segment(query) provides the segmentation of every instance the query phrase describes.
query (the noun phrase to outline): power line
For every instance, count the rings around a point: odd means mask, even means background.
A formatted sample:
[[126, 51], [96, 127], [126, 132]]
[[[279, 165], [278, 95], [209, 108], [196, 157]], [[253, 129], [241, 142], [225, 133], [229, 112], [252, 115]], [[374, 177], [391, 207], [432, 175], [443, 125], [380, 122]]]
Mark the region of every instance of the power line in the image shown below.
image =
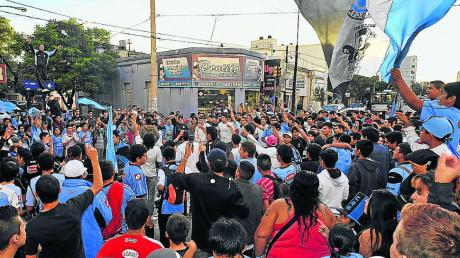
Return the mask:
[[[135, 25], [129, 27], [130, 30], [131, 28], [132, 29], [150, 20], [150, 18], [148, 18], [140, 22], [135, 24]], [[115, 33], [110, 36], [113, 37], [121, 33], [127, 31], [125, 30], [129, 30], [127, 29], [122, 29], [124, 30]]]
[[[182, 40], [167, 38], [151, 36], [144, 35], [132, 33], [125, 32], [121, 32], [118, 34], [121, 34], [135, 36], [146, 38], [154, 38], [158, 40], [175, 42], [184, 43], [196, 44], [209, 46], [218, 47], [224, 44], [222, 43], [213, 43], [197, 42]], [[50, 22], [54, 20], [43, 19], [45, 18], [40, 18], [28, 15], [26, 15], [0, 10], [0, 12], [1, 12], [18, 16], [26, 17], [32, 19]]]
[[[151, 36], [120, 31], [118, 34], [121, 34], [135, 36], [146, 38], [154, 38], [159, 40], [177, 42], [182, 43], [195, 44], [208, 46], [219, 47], [222, 45], [230, 46], [231, 44], [224, 43], [218, 42], [213, 42], [205, 40], [200, 40], [206, 42], [199, 42], [195, 41], [185, 40], [166, 38], [150, 35]], [[44, 21], [49, 22], [54, 21], [52, 20], [46, 19], [17, 13], [7, 12], [9, 11], [0, 10], [0, 12], [1, 12], [17, 16], [26, 17], [32, 19]], [[164, 35], [170, 36], [170, 34], [161, 34]], [[188, 38], [186, 37], [177, 37], [180, 38]], [[171, 37], [175, 37], [173, 36], [171, 35]], [[159, 34], [160, 36], [160, 33], [156, 33]]]
[[157, 14], [157, 17], [207, 17], [214, 17], [235, 16], [245, 16], [266, 15], [279, 15], [292, 14], [296, 14], [297, 12], [278, 11], [280, 12], [259, 12], [239, 13], [230, 13], [210, 14]]
[[[6, 0], [6, 1], [20, 5], [22, 5], [30, 8], [49, 13], [61, 16], [63, 17], [75, 19], [81, 21], [85, 23], [89, 23], [102, 26], [120, 29], [124, 31], [128, 30], [133, 31], [147, 33], [151, 34], [151, 32], [147, 30], [136, 29], [127, 27], [92, 21], [88, 21], [88, 20], [68, 15], [41, 8], [18, 2], [11, 0]], [[199, 41], [208, 42], [216, 44], [224, 44], [228, 46], [233, 46], [243, 48], [247, 48], [247, 46], [244, 46], [236, 44], [221, 42], [212, 41], [208, 40], [181, 36], [177, 35], [162, 33], [156, 33], [157, 35], [180, 38], [195, 41]]]

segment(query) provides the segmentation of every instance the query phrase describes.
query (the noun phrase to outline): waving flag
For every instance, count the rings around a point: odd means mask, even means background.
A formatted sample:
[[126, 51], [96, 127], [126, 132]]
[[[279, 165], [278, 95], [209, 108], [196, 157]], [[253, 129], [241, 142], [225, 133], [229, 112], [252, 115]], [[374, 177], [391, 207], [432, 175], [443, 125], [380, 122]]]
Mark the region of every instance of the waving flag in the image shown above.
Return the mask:
[[332, 89], [340, 95], [343, 96], [347, 90], [348, 86], [354, 75], [359, 68], [359, 64], [370, 44], [369, 40], [375, 37], [374, 29], [375, 25], [368, 17], [369, 17], [366, 7], [366, 0], [355, 0], [351, 5], [351, 6], [342, 25], [339, 36], [335, 43], [331, 63], [329, 67], [329, 78], [331, 83]]
[[113, 130], [112, 111], [112, 107], [105, 107], [94, 101], [86, 98], [81, 98], [77, 100], [77, 103], [81, 105], [88, 105], [100, 110], [107, 110], [109, 113], [109, 118], [107, 126], [107, 134], [106, 159], [110, 161], [111, 161], [114, 167], [115, 171], [118, 171], [118, 169], [115, 152], [113, 137]]
[[16, 104], [13, 103], [8, 101], [1, 101], [0, 99], [0, 109], [4, 110], [7, 113], [11, 113], [17, 108]]
[[321, 43], [328, 67], [330, 65], [334, 44], [339, 34], [339, 32], [347, 13], [353, 0], [295, 0], [295, 2], [298, 6], [303, 17], [309, 22], [316, 32]]
[[380, 68], [379, 73], [385, 82], [389, 82], [391, 69], [395, 67], [399, 68], [403, 60], [407, 54], [411, 44], [420, 31], [431, 26], [444, 17], [457, 0], [367, 0], [367, 9], [370, 15], [378, 26], [390, 37], [390, 44], [383, 62]]

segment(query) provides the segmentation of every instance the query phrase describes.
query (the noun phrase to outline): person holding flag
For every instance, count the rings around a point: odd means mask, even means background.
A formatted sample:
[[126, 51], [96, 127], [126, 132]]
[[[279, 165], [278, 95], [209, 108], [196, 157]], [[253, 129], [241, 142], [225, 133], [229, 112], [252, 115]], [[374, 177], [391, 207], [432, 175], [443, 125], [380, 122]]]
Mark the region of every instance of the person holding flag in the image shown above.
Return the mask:
[[401, 96], [409, 106], [418, 107], [420, 108], [415, 111], [421, 111], [420, 119], [423, 121], [433, 116], [439, 116], [448, 118], [454, 129], [454, 133], [450, 135], [450, 139], [447, 143], [450, 150], [455, 156], [459, 157], [459, 153], [457, 149], [459, 145], [460, 137], [460, 82], [449, 83], [445, 85], [443, 92], [439, 98], [439, 100], [428, 100], [423, 101], [417, 97], [415, 93], [408, 87], [403, 78], [399, 69], [393, 69], [391, 74]]

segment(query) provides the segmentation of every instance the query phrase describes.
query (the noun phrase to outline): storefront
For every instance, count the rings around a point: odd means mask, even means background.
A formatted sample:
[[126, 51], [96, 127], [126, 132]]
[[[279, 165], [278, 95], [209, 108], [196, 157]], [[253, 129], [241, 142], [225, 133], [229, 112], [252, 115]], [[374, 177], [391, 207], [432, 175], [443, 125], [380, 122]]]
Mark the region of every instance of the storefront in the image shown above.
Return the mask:
[[[225, 48], [187, 48], [157, 53], [158, 89], [157, 106], [159, 111], [164, 114], [179, 110], [185, 114], [195, 113], [199, 111], [208, 112], [215, 108], [226, 108], [230, 105], [236, 109], [241, 104], [252, 107], [258, 106], [261, 81], [263, 74], [264, 55], [243, 49]], [[117, 59], [118, 76], [114, 82], [113, 90], [110, 94], [115, 107], [127, 107], [134, 104], [142, 108], [148, 108], [151, 98], [149, 89], [151, 84], [151, 70], [150, 55], [141, 55]]]
[[[159, 93], [164, 97], [159, 99], [159, 108], [161, 112], [168, 111], [182, 105], [184, 112], [208, 112], [214, 109], [225, 109], [231, 106], [236, 109], [242, 102], [245, 106], [250, 106], [254, 107], [258, 105], [259, 97], [260, 83], [262, 76], [263, 60], [263, 56], [257, 53], [241, 49], [201, 48], [189, 48], [176, 51], [170, 51], [158, 53], [158, 59], [159, 79], [158, 83]], [[186, 101], [188, 104], [173, 104], [177, 101]], [[172, 103], [167, 103], [168, 98]]]

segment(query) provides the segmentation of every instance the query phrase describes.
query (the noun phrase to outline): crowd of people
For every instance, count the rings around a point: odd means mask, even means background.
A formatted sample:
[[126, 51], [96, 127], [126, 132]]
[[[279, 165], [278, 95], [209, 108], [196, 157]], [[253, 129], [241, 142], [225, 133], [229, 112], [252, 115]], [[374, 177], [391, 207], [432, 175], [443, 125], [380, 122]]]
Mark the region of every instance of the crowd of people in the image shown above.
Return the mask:
[[[344, 113], [299, 110], [295, 115], [280, 107], [269, 105], [246, 109], [242, 105], [235, 111], [231, 106], [207, 113], [195, 113], [185, 116], [180, 111], [164, 114], [137, 109], [118, 109], [113, 111], [113, 139], [106, 138], [110, 112], [89, 109], [83, 116], [80, 107], [68, 112], [59, 109], [59, 96], [55, 96], [42, 111], [32, 107], [28, 112], [7, 114], [1, 108], [0, 144], [0, 257], [268, 257], [272, 258], [295, 257], [406, 257], [411, 258], [460, 257], [460, 162], [459, 158], [460, 120], [460, 83], [432, 82], [427, 91], [427, 99], [419, 99], [403, 81], [398, 70], [393, 70], [393, 76], [401, 96], [416, 111], [411, 113], [396, 112], [395, 116], [365, 111], [351, 111]], [[106, 157], [107, 146], [113, 143], [116, 154], [116, 162]]]

